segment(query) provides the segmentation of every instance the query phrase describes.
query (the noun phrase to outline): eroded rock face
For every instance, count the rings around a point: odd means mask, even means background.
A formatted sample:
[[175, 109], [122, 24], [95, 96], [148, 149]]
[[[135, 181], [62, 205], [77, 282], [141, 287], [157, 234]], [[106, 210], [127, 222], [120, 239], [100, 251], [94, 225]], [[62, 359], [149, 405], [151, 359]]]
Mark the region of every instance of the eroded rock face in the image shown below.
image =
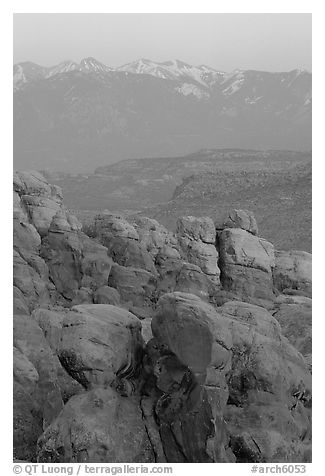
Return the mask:
[[228, 302], [218, 310], [229, 319], [229, 327], [232, 337], [232, 362], [231, 369], [227, 374], [229, 397], [224, 413], [231, 436], [231, 446], [239, 462], [289, 462], [297, 462], [310, 461], [311, 455], [310, 437], [311, 433], [310, 413], [311, 395], [311, 377], [306, 363], [303, 358], [281, 333], [279, 324], [275, 318], [263, 308], [245, 303]]
[[56, 186], [48, 184], [43, 176], [37, 172], [17, 172], [14, 176], [14, 191], [18, 193], [28, 216], [31, 221], [40, 235], [42, 236], [46, 234], [53, 218], [60, 209], [62, 205], [62, 193], [60, 188]]
[[180, 236], [186, 236], [191, 239], [205, 243], [209, 243], [211, 244], [215, 243], [215, 227], [213, 222], [211, 218], [205, 217], [199, 217], [187, 216], [179, 218], [177, 225], [177, 234]]
[[53, 352], [54, 356], [54, 364], [56, 368], [57, 380], [63, 402], [66, 403], [72, 396], [84, 391], [84, 387], [69, 375], [66, 370], [61, 364], [58, 357], [62, 336], [62, 330], [64, 317], [66, 312], [64, 308], [45, 309], [39, 308], [32, 312], [32, 317], [41, 329], [46, 340]]
[[310, 298], [299, 296], [283, 296], [282, 302], [278, 302], [277, 309], [273, 314], [273, 315], [280, 324], [282, 333], [297, 350], [304, 356], [307, 363], [311, 366], [312, 360], [312, 302]]
[[272, 245], [261, 238], [255, 237], [243, 230], [239, 229], [224, 229], [219, 236], [220, 246], [220, 251], [222, 255], [222, 259], [225, 264], [230, 264], [259, 269], [269, 274], [274, 266], [274, 250]]
[[[156, 386], [162, 393], [157, 401], [156, 408], [164, 450], [169, 461], [231, 461], [231, 452], [228, 447], [228, 442], [238, 462], [294, 461], [301, 462], [310, 460], [310, 413], [311, 377], [306, 362], [282, 334], [278, 321], [264, 308], [243, 302], [228, 302], [218, 309], [218, 313], [208, 304], [193, 296], [180, 293], [170, 293], [159, 299], [157, 315], [152, 320], [153, 339], [147, 346], [156, 381]], [[190, 444], [183, 434], [188, 423], [192, 428]], [[195, 419], [194, 414], [204, 424], [205, 432]], [[188, 452], [187, 444], [191, 445], [191, 458]]]
[[[189, 368], [197, 380], [202, 384], [205, 382], [207, 369], [210, 364], [217, 368], [222, 364], [216, 359], [225, 353], [226, 361], [229, 360], [229, 353], [226, 349], [231, 345], [230, 335], [227, 329], [223, 330], [219, 320], [224, 321], [209, 304], [205, 303], [196, 296], [179, 292], [166, 294], [159, 299], [157, 312], [153, 319], [152, 326], [153, 334], [159, 343], [167, 346], [170, 351], [176, 354], [181, 362]], [[212, 352], [217, 361], [212, 361], [211, 356]]]
[[141, 241], [138, 233], [134, 226], [121, 216], [112, 214], [100, 214], [95, 217], [94, 226], [94, 234], [98, 241], [106, 247], [108, 255], [117, 263], [122, 266], [140, 268], [155, 274], [156, 272], [152, 256]]
[[55, 285], [57, 291], [70, 301], [74, 298], [76, 293], [79, 288], [84, 287], [89, 288], [94, 290], [102, 286], [107, 284], [108, 278], [112, 264], [112, 260], [108, 257], [106, 248], [90, 239], [84, 235], [73, 231], [65, 231], [59, 232], [50, 230], [48, 235], [43, 241], [41, 253], [48, 265], [50, 273], [51, 279]]
[[156, 220], [145, 217], [136, 217], [133, 224], [138, 234], [140, 242], [151, 255], [154, 259], [159, 252], [175, 258], [180, 258], [179, 247], [176, 237], [163, 226], [156, 221]]
[[233, 209], [219, 222], [215, 224], [217, 230], [222, 230], [226, 228], [237, 228], [242, 229], [251, 233], [254, 235], [258, 235], [258, 228], [256, 220], [252, 212], [247, 210]]
[[24, 388], [29, 394], [32, 394], [39, 379], [39, 375], [35, 367], [26, 356], [18, 348], [14, 347], [13, 350], [13, 365], [14, 377]]
[[309, 253], [301, 251], [276, 251], [275, 256], [275, 265], [273, 273], [275, 287], [280, 291], [285, 293], [296, 292], [312, 298], [312, 255]]
[[156, 270], [154, 264], [153, 259], [150, 253], [145, 249], [143, 245], [136, 240], [132, 239], [115, 236], [110, 239], [109, 241], [105, 241], [108, 251], [109, 256], [117, 263], [123, 266], [140, 268], [155, 274]]
[[[38, 387], [34, 394], [35, 403], [39, 409], [40, 415], [42, 420], [42, 424], [45, 428], [58, 413], [62, 407], [62, 402], [57, 379], [57, 371], [53, 353], [50, 347], [46, 341], [41, 330], [34, 320], [30, 316], [18, 315], [14, 317], [14, 345], [34, 366], [38, 374]], [[18, 380], [18, 376], [23, 376], [19, 373], [15, 375]], [[23, 381], [17, 380], [21, 383]]]
[[13, 263], [14, 267], [13, 271], [14, 285], [21, 295], [27, 308], [31, 309], [39, 303], [44, 303], [50, 301], [50, 294], [53, 287], [49, 281], [49, 271], [46, 263], [39, 255], [41, 244], [41, 238], [34, 225], [28, 221], [27, 213], [21, 200], [18, 194], [14, 192], [14, 209], [13, 232], [14, 258]]
[[58, 352], [59, 359], [64, 367], [71, 376], [87, 389], [97, 386], [107, 386], [118, 380], [137, 375], [143, 344], [140, 321], [126, 310], [110, 305], [96, 304], [98, 305], [83, 305], [75, 306], [65, 313], [62, 324], [62, 332]]
[[81, 287], [81, 282], [82, 276], [80, 263], [82, 254], [82, 247], [78, 235], [70, 232], [65, 233], [50, 232], [48, 236], [43, 240], [42, 255], [48, 264], [50, 272], [51, 279], [59, 293], [65, 298], [69, 300], [72, 300], [76, 291]]
[[224, 374], [230, 364], [231, 354], [228, 350], [231, 345], [230, 334], [222, 325], [223, 318], [210, 306], [193, 295], [176, 292], [162, 296], [159, 301], [157, 312], [152, 321], [153, 341], [148, 342], [148, 354], [156, 380], [156, 385], [161, 394], [156, 403], [156, 408], [164, 450], [168, 461], [179, 462], [222, 462], [231, 461], [232, 455], [229, 449], [222, 413], [228, 397]]
[[[14, 407], [17, 411], [14, 415], [14, 444], [16, 457], [22, 459], [35, 460], [36, 440], [43, 430], [50, 424], [63, 408], [63, 403], [57, 377], [57, 369], [53, 352], [45, 339], [41, 330], [34, 320], [30, 316], [21, 314], [14, 316], [13, 328], [14, 354]], [[31, 449], [34, 444], [34, 450]]]
[[123, 217], [119, 215], [113, 214], [103, 214], [105, 213], [95, 216], [95, 221], [94, 226], [96, 235], [100, 240], [104, 244], [109, 244], [110, 239], [114, 237], [126, 238], [135, 240], [139, 241], [139, 236], [137, 232], [133, 226]]
[[211, 218], [200, 218], [189, 216], [178, 219], [177, 226], [177, 235], [182, 255], [185, 260], [192, 264], [199, 266], [204, 273], [208, 275], [211, 280], [217, 285], [220, 283], [220, 271], [217, 264], [218, 260], [218, 253], [216, 247], [216, 235], [214, 223]]
[[28, 315], [29, 311], [28, 304], [21, 290], [15, 286], [13, 286], [13, 313], [16, 314], [21, 314]]
[[215, 291], [215, 287], [209, 278], [202, 271], [199, 267], [183, 260], [170, 258], [166, 259], [158, 254], [157, 259], [159, 275], [159, 279], [157, 285], [157, 295], [160, 296], [166, 293], [177, 291], [194, 294], [198, 296], [202, 299], [208, 301]]
[[86, 287], [81, 287], [75, 291], [74, 296], [71, 302], [71, 306], [73, 306], [83, 304], [93, 304], [93, 294], [91, 289]]
[[112, 261], [107, 255], [107, 248], [91, 240], [81, 232], [81, 225], [77, 219], [66, 210], [63, 204], [61, 191], [58, 187], [48, 184], [42, 175], [36, 172], [27, 173], [19, 171], [14, 177], [14, 247], [15, 253], [14, 275], [15, 285], [22, 293], [30, 310], [46, 303], [58, 303], [68, 305], [73, 302], [81, 302], [79, 288], [89, 288], [93, 290], [107, 284], [108, 277]]
[[142, 416], [138, 397], [123, 398], [111, 388], [96, 388], [81, 395], [75, 396], [70, 399], [57, 419], [43, 434], [38, 442], [38, 462], [55, 463], [149, 463], [155, 462], [155, 457]]
[[[45, 337], [54, 354], [60, 359], [56, 362], [60, 368], [58, 376], [60, 388], [65, 400], [84, 389], [100, 386], [115, 385], [129, 393], [133, 391], [132, 383], [138, 376], [142, 355], [143, 341], [141, 333], [141, 324], [138, 318], [124, 309], [115, 306], [99, 304], [95, 305], [84, 304], [73, 307], [69, 310], [63, 308], [49, 309], [38, 309], [33, 312], [32, 316], [42, 330]], [[67, 374], [62, 371], [61, 364]]]
[[116, 289], [109, 286], [103, 286], [99, 288], [98, 288], [94, 294], [94, 303], [97, 304], [109, 304], [117, 306], [120, 304], [120, 296], [117, 290]]
[[32, 312], [32, 317], [43, 332], [44, 336], [49, 344], [52, 350], [57, 354], [59, 349], [62, 336], [62, 332], [63, 322], [66, 312], [64, 308], [58, 309], [48, 309], [38, 308]]
[[127, 267], [121, 266], [117, 264], [113, 264], [108, 281], [108, 285], [117, 289], [123, 301], [135, 306], [150, 306], [155, 299], [156, 293], [156, 277], [151, 273], [145, 270], [139, 268]]
[[221, 231], [218, 237], [220, 258], [219, 263], [221, 270], [221, 280], [224, 289], [233, 292], [245, 300], [258, 302], [258, 300], [270, 301], [274, 300], [272, 270], [274, 266], [274, 250], [272, 244], [263, 239], [259, 238], [244, 230], [235, 228], [228, 228]]
[[20, 195], [24, 194], [34, 196], [42, 196], [46, 197], [51, 198], [56, 201], [62, 201], [62, 192], [60, 188], [54, 185], [49, 184], [41, 173], [37, 171], [24, 172], [23, 170], [18, 172], [14, 172], [13, 177], [13, 181], [14, 191]]
[[[14, 250], [13, 255], [13, 284], [21, 292], [21, 297], [20, 301], [25, 303], [29, 311], [38, 305], [49, 302], [50, 298], [49, 293], [49, 288], [47, 283], [37, 271], [24, 260], [18, 252]], [[20, 307], [23, 304], [19, 304]]]
[[36, 449], [37, 441], [43, 430], [41, 423], [33, 415], [35, 409], [33, 400], [29, 393], [25, 389], [23, 385], [19, 383], [14, 378], [13, 385], [13, 457], [18, 460], [31, 462], [36, 460]]

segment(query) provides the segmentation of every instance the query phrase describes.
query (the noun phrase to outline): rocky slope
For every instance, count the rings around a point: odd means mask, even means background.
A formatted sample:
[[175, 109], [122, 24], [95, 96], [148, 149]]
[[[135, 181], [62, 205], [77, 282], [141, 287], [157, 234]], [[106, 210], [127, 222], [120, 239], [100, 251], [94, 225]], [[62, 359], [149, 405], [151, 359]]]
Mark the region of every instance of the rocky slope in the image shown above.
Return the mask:
[[183, 179], [183, 183], [176, 188], [171, 200], [144, 209], [143, 213], [156, 219], [171, 229], [175, 228], [178, 216], [203, 214], [218, 219], [222, 218], [229, 208], [243, 207], [253, 211], [258, 221], [260, 230], [266, 238], [274, 243], [278, 248], [287, 250], [294, 249], [311, 251], [312, 247], [312, 166], [311, 161], [282, 170], [264, 170], [250, 171], [240, 170], [236, 172], [224, 171], [199, 173]]
[[253, 211], [258, 220], [261, 232], [265, 237], [279, 248], [288, 250], [295, 249], [311, 251], [311, 153], [283, 151], [223, 150], [202, 150], [184, 157], [129, 160], [99, 168], [92, 174], [84, 174], [45, 173], [49, 180], [62, 188], [67, 206], [75, 211], [78, 217], [83, 223], [87, 223], [98, 211], [107, 209], [118, 213], [131, 214], [138, 213], [156, 219], [170, 230], [175, 230], [178, 217], [184, 215], [206, 215], [214, 219], [219, 218], [230, 208], [246, 208]]
[[180, 61], [169, 61], [164, 63], [142, 60], [117, 68], [111, 68], [91, 58], [85, 58], [80, 64], [70, 61], [48, 68], [31, 63], [22, 63], [14, 66], [14, 166], [20, 169], [41, 169], [89, 172], [90, 164], [94, 167], [128, 158], [170, 156], [190, 153], [203, 147], [210, 147], [310, 150], [311, 146], [311, 85], [312, 77], [309, 72], [298, 70], [277, 73], [236, 70], [230, 73], [223, 73], [206, 66], [193, 66]]
[[249, 211], [232, 209], [218, 223], [207, 217], [180, 216], [175, 234], [153, 219], [142, 217], [129, 221], [119, 215], [107, 213], [96, 216], [86, 235], [82, 232], [80, 222], [63, 206], [61, 189], [48, 183], [40, 173], [18, 172], [14, 177], [14, 458], [29, 461], [52, 462], [306, 462], [311, 460], [311, 375], [310, 318], [311, 288], [311, 255], [303, 251], [276, 251], [272, 244], [259, 236], [256, 220]]

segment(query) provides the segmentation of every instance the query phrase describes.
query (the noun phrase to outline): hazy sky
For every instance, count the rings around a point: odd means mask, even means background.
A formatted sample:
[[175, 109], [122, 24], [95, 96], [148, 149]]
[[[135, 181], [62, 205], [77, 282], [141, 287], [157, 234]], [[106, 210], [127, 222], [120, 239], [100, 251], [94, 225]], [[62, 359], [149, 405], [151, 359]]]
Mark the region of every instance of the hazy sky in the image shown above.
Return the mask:
[[230, 13], [178, 14], [152, 13], [124, 14], [90, 13], [80, 14], [28, 13], [14, 15], [14, 62], [32, 61], [45, 66], [53, 65], [67, 59], [79, 62], [83, 57], [92, 56], [110, 66], [115, 67], [139, 58], [146, 58], [158, 61], [165, 61], [169, 59], [179, 59], [196, 65], [206, 64], [221, 70], [230, 71], [237, 68], [244, 69], [256, 69], [272, 71], [286, 71], [297, 68], [311, 69], [311, 14], [274, 13], [266, 14]]

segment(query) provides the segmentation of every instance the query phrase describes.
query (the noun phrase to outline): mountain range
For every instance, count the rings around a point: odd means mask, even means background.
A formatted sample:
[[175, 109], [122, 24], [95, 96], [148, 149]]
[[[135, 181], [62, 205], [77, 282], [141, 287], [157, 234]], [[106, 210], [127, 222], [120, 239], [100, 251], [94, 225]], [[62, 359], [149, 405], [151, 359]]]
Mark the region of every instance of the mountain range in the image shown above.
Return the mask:
[[147, 59], [141, 59], [117, 68], [111, 68], [93, 58], [85, 58], [79, 63], [67, 61], [52, 67], [45, 67], [29, 62], [14, 64], [14, 166], [19, 169], [42, 169], [85, 172], [122, 159], [183, 155], [202, 148], [280, 149], [307, 150], [311, 149], [311, 138], [312, 74], [305, 70], [297, 70], [276, 73], [251, 70], [236, 70], [228, 74], [205, 65], [195, 66], [176, 60], [158, 63]]

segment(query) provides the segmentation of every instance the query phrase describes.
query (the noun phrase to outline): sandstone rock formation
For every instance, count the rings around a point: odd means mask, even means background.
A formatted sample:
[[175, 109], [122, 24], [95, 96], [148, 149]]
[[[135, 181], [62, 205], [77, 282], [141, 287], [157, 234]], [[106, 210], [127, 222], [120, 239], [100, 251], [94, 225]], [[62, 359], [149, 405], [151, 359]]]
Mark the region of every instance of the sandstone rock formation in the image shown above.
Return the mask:
[[134, 219], [133, 224], [138, 234], [140, 241], [148, 252], [155, 258], [159, 252], [165, 255], [171, 256], [175, 258], [180, 257], [178, 247], [178, 243], [176, 237], [163, 226], [155, 220], [145, 217], [139, 216]]
[[288, 252], [282, 251], [277, 251], [275, 255], [274, 282], [276, 288], [282, 292], [302, 294], [311, 297], [312, 295], [312, 256], [310, 253], [299, 251], [292, 251]]
[[35, 456], [37, 438], [59, 413], [63, 407], [63, 403], [58, 380], [55, 356], [43, 335], [42, 331], [34, 319], [27, 315], [20, 314], [14, 316], [13, 327], [14, 358], [13, 362], [14, 382], [14, 408], [18, 408], [14, 413], [14, 456], [18, 459], [34, 460]]
[[278, 296], [283, 299], [277, 299], [277, 308], [273, 315], [280, 324], [282, 333], [297, 350], [304, 356], [307, 363], [311, 366], [312, 360], [312, 300], [309, 298], [301, 296], [292, 296]]
[[62, 324], [62, 331], [58, 353], [59, 359], [70, 375], [87, 389], [100, 385], [105, 386], [113, 383], [116, 379], [120, 379], [137, 373], [142, 349], [141, 325], [139, 319], [127, 311], [110, 305], [99, 304], [97, 305], [83, 305], [75, 306], [65, 314]]
[[121, 266], [115, 263], [112, 267], [108, 281], [109, 286], [117, 289], [123, 301], [135, 306], [149, 306], [155, 300], [156, 278], [152, 273], [140, 268], [128, 267]]
[[242, 210], [234, 209], [229, 211], [229, 212], [223, 219], [219, 224], [218, 220], [215, 224], [217, 230], [221, 230], [225, 228], [239, 228], [249, 232], [254, 235], [258, 235], [258, 228], [255, 217], [251, 212], [247, 210]]
[[187, 261], [200, 267], [204, 273], [208, 275], [213, 282], [217, 285], [220, 283], [220, 271], [217, 264], [218, 258], [218, 253], [216, 247], [216, 232], [214, 222], [209, 218], [198, 218], [189, 216], [187, 217], [180, 218], [177, 223], [177, 234], [183, 256]]
[[157, 261], [159, 265], [159, 278], [157, 286], [157, 294], [158, 296], [168, 292], [177, 291], [198, 295], [202, 299], [208, 301], [215, 294], [215, 287], [211, 281], [205, 273], [203, 273], [200, 267], [179, 259], [164, 259], [164, 257], [158, 256]]
[[19, 196], [29, 218], [40, 235], [46, 234], [53, 218], [60, 209], [62, 201], [62, 194], [60, 189], [56, 186], [48, 184], [42, 175], [37, 172], [19, 172], [14, 175], [14, 190]]
[[158, 303], [157, 312], [152, 321], [153, 340], [148, 343], [147, 348], [149, 367], [155, 377], [155, 387], [161, 392], [155, 406], [163, 447], [167, 460], [178, 462], [226, 462], [235, 460], [228, 444], [229, 440], [223, 417], [223, 411], [227, 401], [228, 394], [225, 376], [231, 360], [231, 337], [228, 329], [223, 326], [223, 319], [212, 307], [193, 295], [175, 292], [163, 296]]
[[39, 172], [18, 172], [14, 177], [14, 457], [28, 461], [52, 462], [306, 462], [311, 460], [310, 439], [311, 373], [311, 257], [308, 253], [275, 251], [273, 245], [259, 236], [255, 219], [249, 211], [232, 210], [219, 225], [207, 218], [181, 217], [178, 222], [177, 233], [173, 234], [153, 219], [137, 216], [130, 221], [121, 216], [108, 213], [98, 215], [86, 235], [77, 219], [64, 207], [60, 188], [50, 185]]
[[147, 433], [138, 399], [134, 398], [124, 398], [119, 395], [111, 388], [97, 388], [83, 394], [72, 397], [54, 423], [43, 434], [38, 442], [38, 462], [65, 463], [105, 463], [109, 462], [120, 463], [150, 463], [155, 462], [155, 456]]
[[114, 261], [122, 266], [140, 268], [155, 273], [155, 269], [152, 257], [142, 242], [139, 241], [139, 236], [135, 228], [122, 217], [118, 215], [110, 214], [102, 214], [95, 217], [94, 226], [94, 233], [99, 242], [103, 244], [107, 249], [108, 255], [112, 257]]
[[245, 303], [228, 302], [220, 308], [220, 312], [229, 319], [229, 327], [232, 337], [232, 364], [227, 376], [229, 395], [228, 403], [224, 415], [231, 437], [231, 445], [238, 462], [258, 461], [263, 462], [281, 462], [311, 460], [311, 424], [310, 420], [311, 388], [311, 377], [307, 364], [302, 357], [281, 334], [280, 326], [274, 317], [263, 308]]
[[95, 304], [106, 304], [119, 305], [120, 303], [120, 296], [117, 290], [116, 289], [109, 286], [103, 286], [98, 288], [94, 294], [93, 298]]
[[67, 211], [62, 202], [62, 194], [58, 187], [49, 185], [40, 173], [32, 173], [18, 172], [14, 175], [14, 284], [21, 292], [30, 310], [43, 304], [59, 302], [64, 305], [71, 303], [79, 289], [83, 287], [94, 290], [101, 286], [106, 285], [112, 261], [107, 255], [107, 249], [81, 232], [81, 225], [76, 218]]
[[218, 236], [220, 259], [219, 264], [221, 271], [221, 280], [224, 289], [231, 291], [240, 296], [244, 301], [249, 300], [256, 303], [274, 300], [272, 270], [275, 264], [273, 245], [265, 240], [257, 237], [246, 231], [239, 228], [225, 228]]
[[[311, 377], [304, 359], [281, 334], [280, 326], [268, 311], [260, 307], [241, 302], [228, 302], [217, 311], [196, 297], [180, 293], [172, 293], [164, 296], [159, 300], [157, 313], [152, 322], [153, 335], [158, 354], [155, 358], [154, 373], [157, 379], [156, 385], [163, 393], [156, 405], [156, 411], [161, 427], [162, 440], [165, 451], [178, 461], [231, 461], [232, 451], [238, 462], [299, 461], [310, 459], [310, 419]], [[196, 420], [191, 417], [192, 412], [204, 420], [208, 434], [196, 441], [194, 436], [200, 432], [195, 430]], [[194, 428], [190, 447], [185, 434], [189, 424]], [[283, 420], [289, 426], [283, 427]], [[278, 413], [282, 418], [274, 417]], [[202, 447], [202, 440], [206, 442]]]

